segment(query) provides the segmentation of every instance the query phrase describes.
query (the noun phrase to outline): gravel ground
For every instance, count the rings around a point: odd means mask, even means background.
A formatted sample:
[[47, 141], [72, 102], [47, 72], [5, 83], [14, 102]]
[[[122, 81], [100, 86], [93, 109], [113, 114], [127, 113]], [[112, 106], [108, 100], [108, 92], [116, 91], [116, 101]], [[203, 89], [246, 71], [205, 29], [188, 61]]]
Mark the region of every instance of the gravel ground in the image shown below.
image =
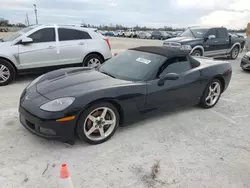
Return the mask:
[[[217, 106], [209, 110], [193, 107], [183, 109], [172, 112], [154, 112], [141, 121], [119, 129], [112, 139], [100, 145], [92, 146], [79, 141], [71, 147], [59, 142], [45, 140], [32, 135], [23, 128], [19, 122], [17, 109], [20, 94], [24, 88], [34, 77], [21, 77], [13, 84], [0, 88], [0, 96], [1, 100], [0, 111], [0, 188], [58, 188], [59, 168], [61, 163], [68, 163], [75, 188], [131, 188], [160, 188], [164, 187], [177, 188], [192, 188], [196, 187], [219, 188], [233, 188], [250, 187], [250, 138], [249, 119], [250, 103], [245, 101], [250, 101], [249, 73], [243, 72], [239, 67], [241, 55], [237, 60], [231, 61], [233, 68], [233, 75], [231, 83], [228, 89], [223, 95]], [[114, 52], [139, 45], [160, 45], [161, 41], [133, 39], [121, 39], [111, 38], [111, 44]]]

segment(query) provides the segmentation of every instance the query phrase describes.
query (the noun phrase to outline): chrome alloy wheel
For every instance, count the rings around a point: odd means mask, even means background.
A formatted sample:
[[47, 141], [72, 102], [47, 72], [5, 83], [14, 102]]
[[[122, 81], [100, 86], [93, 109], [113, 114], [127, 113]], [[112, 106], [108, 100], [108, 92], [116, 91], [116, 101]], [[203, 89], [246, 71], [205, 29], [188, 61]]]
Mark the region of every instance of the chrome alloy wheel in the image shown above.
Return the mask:
[[117, 120], [116, 116], [113, 110], [107, 107], [101, 107], [94, 110], [89, 114], [85, 120], [84, 125], [84, 133], [88, 139], [89, 139], [92, 141], [98, 141], [103, 140], [109, 136], [114, 130], [116, 126]]
[[93, 58], [91, 59], [90, 59], [87, 65], [89, 67], [93, 67], [94, 68], [100, 65], [101, 65], [100, 59], [99, 61], [97, 58]]
[[213, 106], [218, 100], [220, 96], [221, 92], [221, 88], [220, 83], [216, 82], [213, 82], [210, 86], [209, 88], [208, 95], [205, 100], [207, 105], [209, 106]]
[[0, 83], [3, 83], [7, 81], [10, 77], [10, 70], [4, 65], [0, 64]]

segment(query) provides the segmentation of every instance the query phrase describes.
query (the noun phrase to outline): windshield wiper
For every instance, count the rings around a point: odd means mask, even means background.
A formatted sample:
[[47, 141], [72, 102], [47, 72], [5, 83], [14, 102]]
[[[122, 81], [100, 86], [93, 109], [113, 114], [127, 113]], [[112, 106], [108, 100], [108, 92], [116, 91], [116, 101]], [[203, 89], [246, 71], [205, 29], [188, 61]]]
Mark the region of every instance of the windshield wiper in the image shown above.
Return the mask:
[[109, 73], [101, 71], [98, 71], [113, 78], [117, 78]]

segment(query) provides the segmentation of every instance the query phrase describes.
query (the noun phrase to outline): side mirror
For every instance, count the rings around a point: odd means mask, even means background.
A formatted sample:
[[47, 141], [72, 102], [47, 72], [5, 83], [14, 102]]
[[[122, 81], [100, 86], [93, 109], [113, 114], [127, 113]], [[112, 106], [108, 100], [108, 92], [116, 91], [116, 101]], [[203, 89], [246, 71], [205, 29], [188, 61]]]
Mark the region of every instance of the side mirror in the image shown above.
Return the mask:
[[208, 39], [215, 39], [217, 37], [214, 35], [210, 35], [209, 34]]
[[165, 81], [168, 80], [175, 80], [179, 79], [179, 75], [175, 73], [169, 73], [161, 77], [160, 78], [160, 79], [158, 83], [159, 87], [160, 86], [164, 85]]
[[21, 41], [21, 44], [28, 44], [33, 42], [33, 39], [28, 37], [24, 37]]

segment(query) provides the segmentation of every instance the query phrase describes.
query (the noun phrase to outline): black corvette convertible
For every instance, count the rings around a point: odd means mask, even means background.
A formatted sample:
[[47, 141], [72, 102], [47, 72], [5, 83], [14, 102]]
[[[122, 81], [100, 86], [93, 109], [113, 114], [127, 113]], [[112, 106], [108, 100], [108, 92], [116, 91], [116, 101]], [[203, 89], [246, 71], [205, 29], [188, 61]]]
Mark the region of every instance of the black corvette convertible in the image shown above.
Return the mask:
[[109, 60], [97, 68], [70, 68], [57, 70], [43, 75], [34, 80], [23, 92], [20, 99], [20, 105], [19, 110], [21, 123], [31, 132], [41, 137], [52, 139], [57, 139], [67, 142], [73, 142], [76, 136], [85, 141], [91, 144], [98, 144], [106, 141], [114, 134], [118, 126], [144, 112], [163, 107], [171, 109], [176, 106], [200, 104], [203, 108], [211, 108], [217, 103], [221, 95], [229, 85], [232, 71], [231, 66], [228, 62], [222, 61], [215, 61], [211, 59], [199, 57], [191, 57], [187, 52], [180, 50], [167, 49], [163, 47], [151, 47], [150, 46], [130, 49]]

